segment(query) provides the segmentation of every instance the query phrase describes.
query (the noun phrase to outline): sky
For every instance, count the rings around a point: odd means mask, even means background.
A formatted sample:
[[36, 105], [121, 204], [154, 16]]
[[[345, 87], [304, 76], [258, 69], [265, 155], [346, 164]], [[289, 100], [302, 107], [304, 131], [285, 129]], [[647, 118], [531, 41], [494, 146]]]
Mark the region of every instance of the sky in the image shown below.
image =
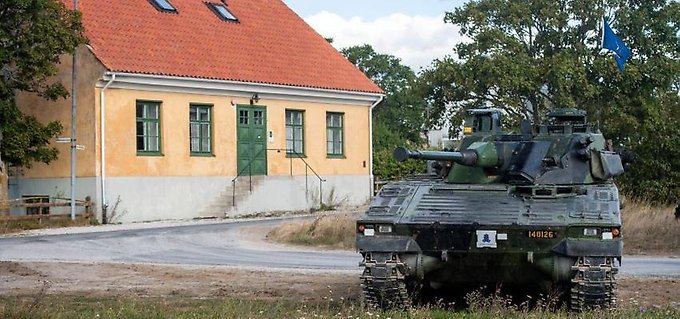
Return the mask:
[[283, 0], [287, 5], [324, 37], [334, 39], [333, 44], [338, 50], [355, 45], [370, 44], [377, 52], [393, 55], [401, 59], [403, 64], [410, 66], [416, 72], [430, 65], [432, 60], [452, 54], [453, 47], [462, 40], [457, 28], [451, 24], [444, 24], [443, 19], [445, 11], [450, 11], [463, 4], [464, 0], [318, 0]]

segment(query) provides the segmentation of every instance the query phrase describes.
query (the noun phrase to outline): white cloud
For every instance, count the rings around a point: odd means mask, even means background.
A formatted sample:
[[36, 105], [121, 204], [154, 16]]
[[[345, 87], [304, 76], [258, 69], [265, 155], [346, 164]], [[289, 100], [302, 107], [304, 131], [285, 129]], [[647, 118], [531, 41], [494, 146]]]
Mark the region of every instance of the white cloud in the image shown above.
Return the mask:
[[443, 15], [430, 17], [426, 16], [409, 16], [400, 13], [378, 18], [372, 21], [365, 21], [361, 18], [357, 17], [346, 19], [334, 13], [324, 11], [305, 18], [306, 22], [324, 37], [334, 38], [333, 46], [340, 49], [356, 45], [369, 44], [378, 52], [393, 55], [401, 59], [404, 64], [410, 66], [416, 71], [429, 66], [432, 60], [453, 54], [453, 47], [463, 39], [459, 34], [457, 26], [443, 23]]

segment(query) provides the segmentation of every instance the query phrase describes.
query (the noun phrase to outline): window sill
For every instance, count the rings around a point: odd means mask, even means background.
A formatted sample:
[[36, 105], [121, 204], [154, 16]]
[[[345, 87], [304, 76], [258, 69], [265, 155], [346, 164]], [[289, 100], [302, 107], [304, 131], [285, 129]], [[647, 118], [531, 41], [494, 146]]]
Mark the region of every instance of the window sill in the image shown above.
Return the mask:
[[212, 153], [197, 153], [191, 152], [190, 155], [192, 157], [214, 157], [216, 156]]
[[304, 154], [298, 154], [290, 153], [286, 153], [286, 158], [306, 158], [308, 157]]
[[330, 159], [346, 159], [346, 156], [344, 155], [335, 155], [327, 154], [327, 158]]
[[160, 157], [165, 156], [160, 152], [153, 152], [137, 151], [137, 156], [152, 157]]

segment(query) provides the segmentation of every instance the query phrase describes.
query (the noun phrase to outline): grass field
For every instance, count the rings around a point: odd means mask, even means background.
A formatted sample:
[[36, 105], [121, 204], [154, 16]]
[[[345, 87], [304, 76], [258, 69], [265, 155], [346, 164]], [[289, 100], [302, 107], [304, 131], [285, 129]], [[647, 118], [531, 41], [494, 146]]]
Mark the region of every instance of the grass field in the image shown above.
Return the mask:
[[428, 307], [402, 312], [384, 312], [367, 309], [358, 304], [337, 300], [314, 303], [305, 303], [285, 300], [274, 301], [228, 299], [208, 299], [121, 297], [91, 297], [44, 295], [37, 297], [0, 297], [0, 317], [5, 318], [229, 318], [362, 318], [380, 319], [421, 318], [601, 318], [680, 318], [680, 309], [671, 306], [648, 309], [642, 309], [631, 303], [621, 306], [618, 310], [588, 312], [576, 314], [560, 311], [554, 312], [543, 309], [527, 309], [521, 306], [508, 305], [502, 298], [491, 298], [472, 306], [466, 311], [453, 311], [438, 307]]
[[680, 220], [676, 220], [674, 214], [674, 206], [653, 206], [649, 203], [635, 202], [626, 202], [622, 211], [623, 224], [624, 252], [628, 254], [680, 255]]

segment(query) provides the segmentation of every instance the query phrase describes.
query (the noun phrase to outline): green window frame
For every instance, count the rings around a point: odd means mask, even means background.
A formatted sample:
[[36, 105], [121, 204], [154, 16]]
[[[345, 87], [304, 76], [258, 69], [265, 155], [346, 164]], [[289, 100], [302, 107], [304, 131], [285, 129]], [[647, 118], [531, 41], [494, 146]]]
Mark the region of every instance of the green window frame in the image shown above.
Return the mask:
[[161, 155], [161, 102], [155, 101], [142, 101], [138, 100], [136, 103], [136, 149], [138, 155]]
[[202, 156], [208, 156], [213, 155], [212, 131], [213, 107], [212, 105], [198, 104], [190, 104], [189, 113], [189, 123], [190, 137], [189, 146], [191, 155]]
[[328, 157], [344, 157], [344, 113], [328, 112], [326, 114], [326, 124], [327, 128], [326, 132], [327, 142], [327, 153]]
[[291, 110], [287, 109], [285, 112], [286, 122], [286, 154], [290, 156], [301, 156], [305, 154], [304, 141], [304, 111], [300, 110]]

